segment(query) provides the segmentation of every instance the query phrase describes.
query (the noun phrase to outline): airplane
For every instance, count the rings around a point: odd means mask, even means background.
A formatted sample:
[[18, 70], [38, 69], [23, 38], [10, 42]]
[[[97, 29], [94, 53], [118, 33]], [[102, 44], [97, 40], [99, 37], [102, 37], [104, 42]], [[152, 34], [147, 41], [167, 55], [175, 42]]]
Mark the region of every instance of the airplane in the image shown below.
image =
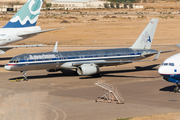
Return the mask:
[[[11, 71], [19, 71], [23, 72], [24, 80], [28, 80], [27, 75], [26, 77], [26, 72], [30, 70], [38, 70], [45, 69], [49, 72], [55, 72], [60, 71], [64, 69], [76, 69], [77, 74], [81, 76], [91, 76], [100, 74], [100, 67], [107, 66], [114, 66], [126, 64], [136, 62], [150, 61], [154, 61], [158, 59], [160, 53], [171, 52], [169, 51], [158, 51], [151, 49], [150, 50], [151, 46], [157, 25], [158, 21], [158, 19], [152, 19], [132, 46], [128, 48], [122, 48], [106, 49], [90, 50], [72, 51], [68, 51], [58, 52], [57, 49], [57, 41], [52, 52], [42, 53], [24, 54], [13, 57], [4, 67], [6, 70]], [[140, 60], [151, 56], [155, 54], [157, 54], [153, 60]]]
[[14, 48], [21, 47], [27, 47], [40, 46], [44, 46], [42, 45], [25, 45], [19, 46], [21, 45], [15, 46], [4, 46], [21, 40], [23, 40], [32, 37], [41, 33], [50, 31], [55, 30], [62, 29], [64, 28], [58, 28], [46, 30], [41, 30], [41, 27], [37, 26], [36, 25], [40, 12], [43, 2], [43, 0], [28, 0], [24, 5], [10, 20], [4, 27], [0, 28], [0, 54], [4, 54], [7, 50]]
[[[166, 80], [164, 81], [175, 83], [174, 93], [175, 92], [176, 92], [180, 93], [180, 89], [179, 85], [180, 81], [180, 62], [179, 64], [180, 57], [180, 53], [178, 53], [170, 57], [163, 61], [163, 62], [159, 68], [158, 70], [159, 74], [163, 76], [163, 80]], [[180, 46], [178, 43], [177, 46]]]

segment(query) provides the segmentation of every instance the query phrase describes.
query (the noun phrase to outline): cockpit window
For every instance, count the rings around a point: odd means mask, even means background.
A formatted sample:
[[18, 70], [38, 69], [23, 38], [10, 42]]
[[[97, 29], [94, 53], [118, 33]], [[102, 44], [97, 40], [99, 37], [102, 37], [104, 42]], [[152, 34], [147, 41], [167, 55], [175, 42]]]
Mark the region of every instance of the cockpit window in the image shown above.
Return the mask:
[[9, 63], [19, 63], [19, 61], [15, 61], [11, 60], [13, 61], [9, 61]]
[[167, 66], [168, 64], [169, 63], [164, 63], [164, 66]]
[[174, 63], [169, 63], [169, 66], [174, 66]]
[[8, 62], [11, 63], [13, 63], [13, 61]]
[[163, 63], [160, 65], [165, 66], [174, 66], [174, 63]]

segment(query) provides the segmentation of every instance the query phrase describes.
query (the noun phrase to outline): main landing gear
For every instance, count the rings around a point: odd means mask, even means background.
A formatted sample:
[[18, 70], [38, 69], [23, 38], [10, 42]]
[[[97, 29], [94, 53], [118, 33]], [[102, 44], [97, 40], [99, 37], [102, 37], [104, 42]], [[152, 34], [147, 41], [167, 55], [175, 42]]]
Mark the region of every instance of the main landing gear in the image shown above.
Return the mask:
[[24, 80], [22, 81], [28, 81], [28, 79], [26, 75], [27, 71], [21, 71], [21, 73], [23, 73]]
[[178, 83], [175, 84], [176, 88], [175, 86], [174, 90], [175, 94], [176, 92], [180, 93], [180, 89]]

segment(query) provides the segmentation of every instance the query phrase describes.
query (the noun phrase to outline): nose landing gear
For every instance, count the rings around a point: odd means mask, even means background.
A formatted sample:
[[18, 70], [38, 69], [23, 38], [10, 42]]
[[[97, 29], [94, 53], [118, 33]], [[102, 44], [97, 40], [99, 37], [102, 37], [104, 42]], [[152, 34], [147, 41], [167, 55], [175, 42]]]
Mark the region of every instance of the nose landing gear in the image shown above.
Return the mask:
[[175, 94], [176, 92], [180, 93], [180, 89], [178, 83], [175, 84], [176, 88], [175, 86], [174, 90]]
[[22, 81], [28, 81], [28, 79], [26, 75], [27, 71], [21, 71], [21, 73], [23, 73], [24, 80]]

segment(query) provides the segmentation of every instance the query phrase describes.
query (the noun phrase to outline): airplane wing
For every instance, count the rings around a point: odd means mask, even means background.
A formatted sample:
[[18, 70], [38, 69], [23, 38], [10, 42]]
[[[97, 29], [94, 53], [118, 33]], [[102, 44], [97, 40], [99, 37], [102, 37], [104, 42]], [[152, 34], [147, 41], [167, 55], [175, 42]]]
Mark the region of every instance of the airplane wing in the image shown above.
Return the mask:
[[83, 64], [95, 64], [101, 67], [102, 66], [117, 65], [126, 64], [136, 62], [142, 62], [153, 61], [157, 60], [161, 52], [161, 49], [157, 54], [153, 60], [131, 60], [121, 61], [123, 60], [117, 61], [102, 61], [98, 62], [100, 61], [94, 62], [82, 62], [72, 63], [73, 66], [79, 66]]
[[40, 33], [49, 32], [47, 31], [52, 31], [60, 29], [64, 29], [66, 27], [61, 27], [63, 28], [57, 28], [53, 29], [43, 30], [39, 32], [36, 32], [26, 31], [19, 33], [18, 34], [19, 37], [21, 37], [29, 35], [35, 35]]
[[24, 45], [10, 46], [0, 46], [0, 54], [3, 54], [7, 51], [14, 48], [23, 47], [42, 47], [47, 45], [41, 44], [37, 44], [35, 45]]

